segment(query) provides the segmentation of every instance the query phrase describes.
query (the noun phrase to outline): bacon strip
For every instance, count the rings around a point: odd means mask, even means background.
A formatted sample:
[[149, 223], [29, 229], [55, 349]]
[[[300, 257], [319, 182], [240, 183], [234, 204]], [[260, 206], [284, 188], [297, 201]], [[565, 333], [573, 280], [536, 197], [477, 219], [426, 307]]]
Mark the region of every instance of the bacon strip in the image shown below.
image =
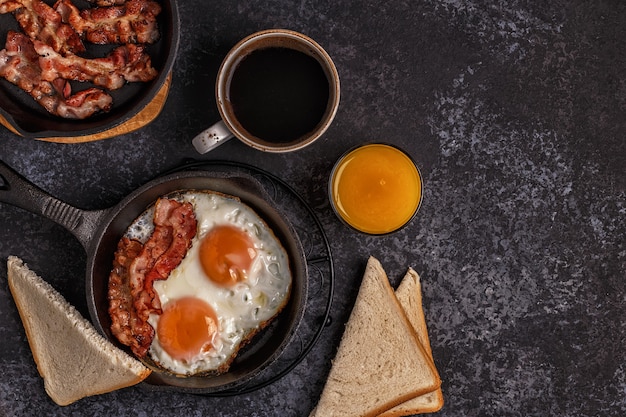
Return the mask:
[[81, 81], [88, 81], [111, 90], [120, 88], [127, 82], [145, 82], [153, 79], [159, 74], [151, 65], [151, 59], [143, 46], [131, 44], [121, 46], [112, 51], [107, 57], [101, 58], [88, 59], [73, 55], [63, 56], [55, 51], [49, 46], [36, 40], [34, 44], [36, 52], [40, 55], [39, 64], [42, 70], [42, 79], [49, 81], [59, 78]]
[[145, 276], [145, 289], [150, 292], [153, 308], [160, 311], [160, 301], [152, 289], [154, 280], [162, 280], [167, 278], [172, 270], [178, 266], [186, 254], [197, 231], [197, 224], [191, 203], [180, 204], [171, 200], [166, 200], [168, 205], [169, 218], [155, 218], [155, 224], [159, 224], [163, 227], [171, 227], [173, 232], [171, 243], [164, 253], [157, 259], [152, 268]]
[[22, 3], [18, 0], [0, 0], [0, 14], [10, 13], [22, 7]]
[[[89, 88], [70, 95], [66, 92], [65, 99], [51, 100], [48, 101], [49, 105], [44, 107], [51, 113], [63, 118], [72, 119], [85, 119], [100, 111], [109, 111], [112, 103], [112, 96], [97, 88]], [[58, 79], [64, 83], [65, 91], [70, 91], [69, 83], [64, 80]]]
[[196, 222], [193, 213], [193, 208], [190, 203], [181, 203], [174, 200], [164, 199], [159, 199], [155, 207], [154, 222], [155, 228], [149, 240], [145, 243], [143, 251], [131, 266], [130, 271], [131, 292], [135, 300], [135, 308], [149, 312], [160, 313], [160, 302], [152, 286], [154, 280], [167, 278], [169, 274], [180, 262], [186, 253], [196, 232]]
[[[178, 266], [186, 254], [196, 233], [197, 223], [190, 203], [183, 203], [167, 199], [159, 199], [156, 204], [154, 218], [154, 232], [138, 252], [133, 245], [129, 250], [127, 239], [122, 239], [115, 256], [114, 268], [110, 276], [109, 289], [109, 299], [115, 300], [109, 311], [112, 316], [112, 332], [123, 343], [130, 346], [134, 354], [141, 358], [145, 356], [154, 336], [154, 330], [147, 323], [150, 313], [161, 314], [160, 300], [153, 287], [154, 280], [166, 279], [172, 270]], [[124, 285], [125, 289], [119, 290], [119, 285]], [[113, 318], [113, 314], [120, 317]]]
[[51, 7], [41, 0], [0, 0], [0, 13], [14, 12], [15, 17], [23, 30], [32, 40], [38, 40], [48, 44], [56, 51], [63, 54], [72, 53], [80, 53], [85, 51], [85, 47], [76, 31], [69, 25], [63, 22], [60, 14]]
[[99, 7], [80, 10], [69, 0], [59, 0], [54, 7], [63, 17], [63, 21], [68, 23], [87, 40], [96, 44], [115, 44], [138, 43], [152, 44], [159, 39], [159, 32], [156, 17], [161, 11], [161, 6], [153, 0], [130, 0], [120, 5], [105, 7]]
[[113, 269], [110, 275], [108, 293], [109, 307], [108, 311], [112, 321], [111, 330], [121, 343], [130, 347], [133, 351], [137, 350], [141, 351], [142, 347], [150, 344], [154, 336], [154, 329], [146, 322], [139, 318], [136, 311], [132, 308], [132, 297], [130, 293], [129, 276], [128, 270], [133, 259], [137, 257], [143, 247], [140, 242], [123, 237], [118, 244], [113, 265]]
[[60, 78], [45, 81], [42, 77], [42, 71], [39, 65], [39, 57], [30, 39], [20, 32], [8, 31], [5, 48], [0, 53], [0, 75], [29, 94], [50, 113], [64, 118], [83, 119], [90, 116], [99, 111], [108, 111], [112, 103], [112, 97], [100, 89], [90, 88], [79, 92], [72, 95], [69, 82]]
[[93, 4], [95, 4], [98, 6], [104, 7], [109, 6], [120, 5], [124, 4], [127, 0], [86, 0]]

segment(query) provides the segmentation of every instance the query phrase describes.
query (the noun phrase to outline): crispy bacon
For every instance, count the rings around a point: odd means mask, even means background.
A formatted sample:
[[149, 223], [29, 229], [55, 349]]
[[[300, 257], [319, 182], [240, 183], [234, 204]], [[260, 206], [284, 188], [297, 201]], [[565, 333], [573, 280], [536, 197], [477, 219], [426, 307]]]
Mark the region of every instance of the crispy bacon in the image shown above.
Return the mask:
[[131, 263], [142, 250], [143, 245], [138, 241], [123, 237], [120, 241], [116, 252], [112, 271], [109, 278], [108, 296], [109, 304], [109, 314], [112, 321], [111, 330], [121, 343], [128, 346], [133, 350], [142, 351], [147, 341], [151, 342], [154, 336], [154, 329], [149, 324], [138, 317], [136, 310], [132, 308], [132, 297], [130, 293], [129, 276], [128, 269]]
[[[152, 268], [146, 275], [145, 280], [145, 288], [151, 290], [152, 305], [155, 310], [160, 310], [160, 303], [158, 298], [152, 289], [152, 285], [155, 280], [162, 280], [167, 278], [169, 274], [182, 260], [186, 254], [191, 244], [191, 240], [195, 236], [197, 229], [197, 224], [191, 203], [180, 203], [170, 200], [159, 200], [159, 205], [163, 205], [165, 201], [169, 207], [165, 210], [161, 210], [161, 215], [155, 213], [155, 223], [161, 227], [167, 227], [172, 228], [172, 239], [170, 245], [162, 255], [157, 259]], [[162, 214], [166, 211], [170, 214], [166, 219]]]
[[72, 53], [80, 53], [85, 51], [85, 47], [76, 31], [69, 25], [63, 22], [60, 14], [51, 7], [41, 0], [10, 0], [6, 1], [0, 0], [0, 13], [4, 13], [13, 12], [16, 19], [25, 33], [33, 40], [38, 40], [46, 43], [51, 46], [54, 50], [63, 54]]
[[96, 44], [115, 44], [138, 43], [152, 44], [159, 39], [159, 32], [156, 17], [161, 11], [161, 6], [153, 0], [129, 0], [121, 5], [80, 10], [69, 0], [59, 0], [54, 7], [63, 17], [63, 21], [69, 23], [74, 29], [89, 41]]
[[[51, 106], [45, 107], [52, 114], [69, 119], [85, 119], [100, 111], [109, 111], [112, 103], [112, 97], [105, 92], [97, 88], [89, 88], [72, 94], [66, 93], [63, 100], [48, 100]], [[65, 91], [69, 91], [70, 87], [68, 81], [62, 80], [65, 87]]]
[[[197, 223], [190, 203], [183, 203], [167, 199], [159, 199], [156, 204], [154, 218], [154, 230], [151, 236], [139, 250], [124, 237], [119, 244], [109, 282], [109, 298], [114, 300], [109, 311], [112, 316], [112, 331], [121, 342], [129, 346], [138, 357], [144, 357], [152, 341], [154, 330], [145, 329], [150, 313], [161, 314], [160, 300], [153, 287], [154, 280], [166, 279], [170, 273], [182, 260], [186, 254], [196, 233]], [[124, 285], [123, 290], [118, 287]], [[120, 317], [113, 318], [113, 314]]]
[[22, 3], [18, 0], [0, 0], [0, 14], [10, 13], [22, 7]]
[[[152, 80], [158, 75], [144, 44], [155, 42], [159, 36], [156, 18], [162, 7], [152, 0], [92, 0], [92, 2], [107, 7], [96, 7], [79, 11], [70, 0], [58, 0], [53, 8], [41, 0], [0, 0], [0, 14], [13, 13], [23, 31], [32, 41], [28, 44], [14, 33], [7, 36], [7, 48], [0, 52], [0, 75], [26, 91], [41, 105], [52, 114], [66, 118], [83, 119], [99, 111], [109, 111], [112, 105], [112, 96], [98, 88], [89, 88], [73, 94], [68, 80], [90, 82], [97, 86], [112, 90], [120, 88], [127, 82], [144, 82]], [[100, 43], [124, 43], [104, 57], [90, 59], [77, 55], [86, 51], [81, 39], [83, 33], [89, 41]], [[24, 51], [15, 46], [22, 43], [26, 44]], [[80, 35], [72, 26], [80, 27]]]
[[34, 41], [35, 51], [40, 55], [39, 64], [42, 70], [42, 79], [49, 81], [60, 78], [78, 81], [88, 81], [111, 90], [117, 89], [123, 86], [126, 82], [149, 81], [155, 78], [159, 73], [151, 66], [150, 56], [144, 52], [144, 47], [140, 45], [129, 44], [118, 47], [106, 57], [102, 58], [87, 59], [74, 55], [63, 56], [57, 53], [49, 46], [41, 42]]
[[166, 278], [169, 274], [180, 262], [186, 253], [196, 232], [196, 223], [191, 203], [181, 203], [174, 200], [164, 199], [159, 199], [155, 206], [154, 222], [155, 228], [150, 238], [146, 243], [142, 252], [131, 266], [130, 271], [131, 292], [135, 298], [135, 307], [140, 310], [160, 313], [160, 302], [153, 289], [153, 281]]
[[109, 6], [120, 5], [124, 4], [127, 0], [86, 0], [98, 6], [104, 7]]
[[83, 119], [90, 116], [99, 111], [108, 111], [112, 103], [112, 97], [100, 89], [90, 88], [79, 92], [72, 95], [70, 85], [66, 80], [59, 78], [48, 80], [42, 79], [42, 73], [39, 63], [39, 57], [31, 40], [25, 35], [18, 32], [8, 31], [5, 49], [0, 52], [0, 75], [29, 94], [50, 113], [64, 118]]

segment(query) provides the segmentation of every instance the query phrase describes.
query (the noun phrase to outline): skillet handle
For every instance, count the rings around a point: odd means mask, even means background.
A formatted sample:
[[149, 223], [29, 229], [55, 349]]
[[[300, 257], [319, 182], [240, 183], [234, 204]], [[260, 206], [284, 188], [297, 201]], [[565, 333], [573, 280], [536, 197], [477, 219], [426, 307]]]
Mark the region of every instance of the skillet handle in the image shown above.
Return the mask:
[[76, 208], [50, 195], [33, 184], [0, 160], [0, 201], [43, 216], [62, 226], [73, 234], [81, 243], [86, 250], [93, 239], [97, 227], [106, 211], [87, 211]]

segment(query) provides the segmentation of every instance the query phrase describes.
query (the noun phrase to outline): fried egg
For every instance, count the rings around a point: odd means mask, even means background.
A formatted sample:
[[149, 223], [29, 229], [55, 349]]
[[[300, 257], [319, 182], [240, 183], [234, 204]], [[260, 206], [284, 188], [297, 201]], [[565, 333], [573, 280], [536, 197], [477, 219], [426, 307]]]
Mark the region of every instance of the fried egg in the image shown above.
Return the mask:
[[[150, 314], [148, 322], [155, 330], [155, 336], [149, 349], [149, 355], [156, 364], [176, 374], [185, 375], [225, 371], [242, 345], [277, 315], [288, 301], [292, 281], [287, 254], [270, 228], [253, 210], [236, 198], [212, 192], [188, 191], [177, 195], [174, 199], [191, 202], [197, 221], [197, 232], [186, 255], [166, 280], [155, 281], [153, 285], [162, 307], [162, 314]], [[151, 212], [149, 211], [132, 225], [127, 234], [144, 242], [151, 232]]]

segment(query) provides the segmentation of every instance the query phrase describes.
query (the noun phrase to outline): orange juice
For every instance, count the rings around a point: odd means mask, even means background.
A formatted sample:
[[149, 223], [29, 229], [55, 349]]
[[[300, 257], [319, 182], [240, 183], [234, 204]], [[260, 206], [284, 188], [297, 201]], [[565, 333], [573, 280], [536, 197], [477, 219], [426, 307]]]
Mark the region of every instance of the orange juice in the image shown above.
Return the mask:
[[355, 149], [339, 160], [331, 174], [330, 187], [331, 200], [338, 215], [348, 224], [358, 230], [370, 234], [385, 234], [399, 229], [411, 219], [419, 207], [422, 196], [422, 183], [419, 171], [411, 158], [402, 151], [392, 146], [383, 144], [370, 144]]

